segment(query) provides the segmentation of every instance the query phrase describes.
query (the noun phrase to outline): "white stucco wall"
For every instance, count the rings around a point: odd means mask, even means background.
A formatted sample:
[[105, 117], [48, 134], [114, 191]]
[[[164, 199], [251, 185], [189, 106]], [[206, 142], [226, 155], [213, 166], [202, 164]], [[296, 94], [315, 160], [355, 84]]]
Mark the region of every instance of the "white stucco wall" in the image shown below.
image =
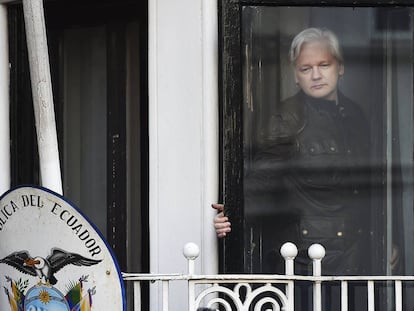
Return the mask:
[[[182, 254], [182, 246], [189, 241], [199, 244], [202, 256], [196, 262], [196, 273], [215, 273], [217, 269], [216, 240], [213, 229], [212, 222], [214, 212], [209, 205], [217, 200], [218, 185], [217, 140], [218, 109], [217, 86], [217, 0], [150, 0], [149, 5], [149, 105], [150, 181], [150, 268], [152, 273], [180, 273], [186, 271], [186, 262]], [[171, 304], [172, 310], [183, 310], [182, 299], [172, 287]], [[151, 296], [152, 309], [160, 310], [160, 297], [155, 290]], [[183, 295], [185, 289], [178, 285]]]

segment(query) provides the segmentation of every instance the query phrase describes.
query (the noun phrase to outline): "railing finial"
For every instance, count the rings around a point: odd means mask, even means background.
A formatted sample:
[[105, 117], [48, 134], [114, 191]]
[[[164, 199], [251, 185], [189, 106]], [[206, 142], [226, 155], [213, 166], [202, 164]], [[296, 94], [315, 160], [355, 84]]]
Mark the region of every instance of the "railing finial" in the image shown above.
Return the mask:
[[186, 258], [188, 261], [188, 272], [190, 275], [194, 274], [194, 263], [195, 259], [199, 256], [200, 252], [198, 245], [192, 242], [188, 242], [190, 243], [186, 243], [183, 248], [183, 253]]
[[326, 254], [325, 249], [321, 244], [312, 244], [308, 249], [308, 254], [311, 259], [312, 259], [313, 263], [313, 275], [316, 276], [321, 276], [321, 262], [325, 255]]
[[286, 275], [294, 275], [294, 260], [296, 257], [298, 253], [298, 249], [297, 249], [296, 245], [290, 242], [287, 242], [282, 245], [280, 252], [282, 256], [285, 260], [285, 270]]
[[295, 244], [291, 242], [287, 242], [283, 244], [280, 250], [281, 255], [286, 259], [284, 260], [291, 259], [295, 259], [298, 253], [298, 250]]
[[308, 252], [308, 254], [311, 259], [314, 260], [322, 260], [325, 255], [325, 248], [320, 244], [313, 244], [309, 247]]

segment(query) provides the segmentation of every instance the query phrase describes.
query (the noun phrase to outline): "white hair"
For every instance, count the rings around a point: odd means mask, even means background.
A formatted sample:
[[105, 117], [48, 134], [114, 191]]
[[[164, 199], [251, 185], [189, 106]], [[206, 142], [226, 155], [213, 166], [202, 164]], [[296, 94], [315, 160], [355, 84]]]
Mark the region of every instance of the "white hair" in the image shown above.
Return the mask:
[[337, 37], [333, 32], [327, 29], [317, 28], [307, 28], [296, 35], [292, 41], [291, 46], [289, 53], [291, 64], [295, 64], [298, 57], [301, 51], [303, 44], [317, 41], [326, 43], [330, 49], [331, 53], [335, 57], [339, 64], [343, 64], [343, 59], [341, 51]]

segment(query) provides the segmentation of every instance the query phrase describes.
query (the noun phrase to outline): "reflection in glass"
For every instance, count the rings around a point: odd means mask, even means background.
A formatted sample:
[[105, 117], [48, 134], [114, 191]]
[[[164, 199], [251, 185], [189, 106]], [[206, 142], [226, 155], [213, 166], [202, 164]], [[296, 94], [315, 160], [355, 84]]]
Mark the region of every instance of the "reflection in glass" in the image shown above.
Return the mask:
[[[299, 255], [296, 261], [296, 274], [310, 274], [311, 268], [305, 249], [313, 243], [322, 243], [328, 251], [322, 265], [324, 275], [366, 275], [413, 274], [413, 201], [412, 178], [413, 136], [412, 37], [411, 8], [356, 8], [256, 7], [243, 7], [242, 22], [243, 85], [244, 96], [243, 111], [244, 155], [245, 268], [247, 272], [262, 272], [283, 273], [283, 264], [278, 250], [285, 241], [294, 241], [299, 246]], [[289, 51], [292, 40], [299, 32], [309, 27], [328, 28], [337, 35], [342, 52], [343, 60], [332, 54], [331, 45], [311, 48], [311, 43], [305, 43], [299, 51], [299, 57], [291, 64]], [[336, 85], [333, 93], [323, 93], [331, 82]], [[327, 71], [334, 68], [331, 78]], [[318, 56], [311, 55], [319, 48]]]

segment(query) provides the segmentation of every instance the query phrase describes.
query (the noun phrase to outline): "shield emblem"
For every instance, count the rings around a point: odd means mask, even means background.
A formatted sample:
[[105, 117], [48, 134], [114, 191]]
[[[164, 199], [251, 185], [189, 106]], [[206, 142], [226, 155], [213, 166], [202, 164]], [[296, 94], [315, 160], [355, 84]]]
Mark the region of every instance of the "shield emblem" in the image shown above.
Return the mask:
[[59, 311], [125, 310], [126, 306], [122, 276], [114, 255], [100, 232], [76, 206], [63, 197], [45, 188], [34, 186], [22, 186], [4, 193], [0, 200], [0, 284], [3, 290], [0, 294], [0, 310], [5, 311], [45, 311], [50, 310]]

